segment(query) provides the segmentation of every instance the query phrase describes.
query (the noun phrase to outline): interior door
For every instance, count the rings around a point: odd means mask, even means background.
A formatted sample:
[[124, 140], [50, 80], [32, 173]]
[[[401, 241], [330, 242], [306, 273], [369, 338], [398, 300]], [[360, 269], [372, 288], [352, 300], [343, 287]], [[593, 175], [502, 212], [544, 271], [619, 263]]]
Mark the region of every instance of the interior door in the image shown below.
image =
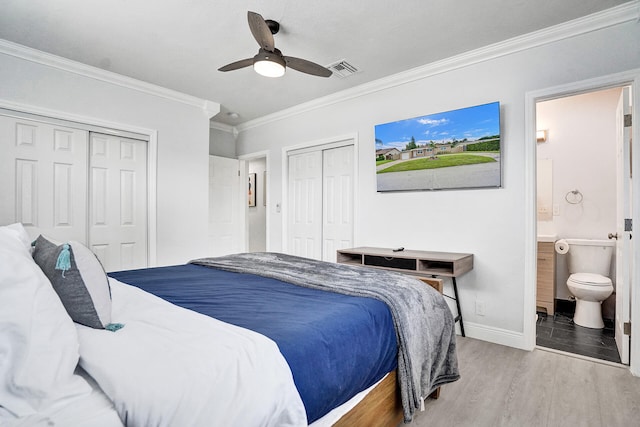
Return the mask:
[[86, 207], [87, 199], [87, 146], [88, 132], [81, 130], [43, 122], [8, 116], [0, 116], [0, 200], [0, 225], [22, 222], [32, 238], [42, 234], [58, 242], [75, 240], [86, 243], [87, 235]]
[[90, 133], [89, 216], [89, 246], [100, 260], [106, 271], [113, 271], [147, 267], [147, 261], [147, 147], [145, 141], [97, 133]]
[[323, 224], [322, 215], [322, 175], [323, 171], [322, 164], [323, 156], [321, 150], [289, 155], [288, 190], [288, 219], [289, 227], [288, 252], [294, 255], [315, 259], [322, 260], [322, 228]]
[[353, 246], [353, 207], [354, 193], [353, 173], [354, 166], [353, 162], [354, 152], [353, 145], [323, 150], [323, 248], [323, 260], [336, 262], [336, 250], [348, 248]]
[[630, 337], [624, 333], [624, 324], [630, 320], [630, 310], [631, 268], [633, 261], [631, 256], [633, 240], [631, 238], [631, 232], [625, 230], [625, 219], [631, 219], [631, 169], [630, 165], [631, 157], [631, 126], [625, 126], [625, 115], [630, 114], [630, 87], [625, 87], [622, 91], [616, 111], [617, 143], [618, 154], [617, 159], [618, 180], [617, 187], [617, 202], [616, 285], [615, 339], [622, 364], [629, 364], [630, 348], [629, 341]]
[[[246, 188], [242, 191], [240, 186], [239, 163], [238, 159], [233, 159], [215, 156], [210, 156], [209, 167], [209, 256], [220, 256], [244, 251], [244, 241], [242, 231], [243, 218], [241, 214], [241, 207], [240, 200], [246, 201]], [[239, 198], [242, 193], [242, 199]]]

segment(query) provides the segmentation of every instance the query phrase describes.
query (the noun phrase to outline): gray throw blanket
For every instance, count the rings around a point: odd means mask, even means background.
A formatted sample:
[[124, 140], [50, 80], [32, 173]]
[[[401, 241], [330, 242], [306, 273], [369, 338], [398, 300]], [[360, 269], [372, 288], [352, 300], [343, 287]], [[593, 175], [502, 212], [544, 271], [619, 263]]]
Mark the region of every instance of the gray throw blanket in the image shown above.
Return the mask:
[[422, 406], [424, 399], [440, 385], [455, 381], [459, 378], [453, 317], [442, 295], [419, 280], [403, 274], [372, 268], [325, 262], [278, 253], [246, 253], [213, 258], [205, 258], [191, 261], [191, 263], [239, 273], [247, 273], [276, 279], [296, 285], [355, 296], [370, 297], [386, 303], [392, 313], [398, 344], [398, 374], [405, 422], [410, 422], [416, 410]]

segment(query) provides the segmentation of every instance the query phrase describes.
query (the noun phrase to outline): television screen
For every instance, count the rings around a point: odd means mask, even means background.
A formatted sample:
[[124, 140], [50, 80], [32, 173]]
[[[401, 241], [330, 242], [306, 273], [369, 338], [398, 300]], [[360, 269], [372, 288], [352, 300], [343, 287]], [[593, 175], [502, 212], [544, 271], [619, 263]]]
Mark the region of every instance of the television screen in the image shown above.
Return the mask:
[[481, 105], [382, 124], [375, 127], [377, 192], [481, 188], [486, 187], [501, 187], [501, 181], [500, 102]]

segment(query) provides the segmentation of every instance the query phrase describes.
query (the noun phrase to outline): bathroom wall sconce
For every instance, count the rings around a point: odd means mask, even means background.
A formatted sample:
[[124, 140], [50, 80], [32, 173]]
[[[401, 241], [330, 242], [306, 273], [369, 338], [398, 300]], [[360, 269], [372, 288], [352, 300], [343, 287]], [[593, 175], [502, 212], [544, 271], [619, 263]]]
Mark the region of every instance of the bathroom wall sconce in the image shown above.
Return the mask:
[[547, 141], [547, 130], [537, 130], [536, 135], [536, 139], [538, 143], [542, 143]]

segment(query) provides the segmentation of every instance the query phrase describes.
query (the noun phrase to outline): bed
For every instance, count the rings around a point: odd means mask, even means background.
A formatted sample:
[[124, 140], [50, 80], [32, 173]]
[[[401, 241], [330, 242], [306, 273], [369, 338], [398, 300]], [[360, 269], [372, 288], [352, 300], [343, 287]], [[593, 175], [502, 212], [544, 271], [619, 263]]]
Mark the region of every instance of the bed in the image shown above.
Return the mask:
[[[34, 400], [30, 394], [18, 396], [6, 381], [0, 397], [0, 421], [6, 419], [14, 425], [39, 425], [28, 420], [56, 419], [49, 408], [84, 407], [99, 399], [103, 409], [95, 424], [83, 420], [83, 425], [99, 425], [115, 413], [123, 425], [313, 425], [397, 425], [403, 418], [408, 422], [427, 396], [458, 377], [453, 322], [443, 298], [417, 280], [357, 267], [342, 266], [278, 254], [264, 253], [202, 259], [183, 265], [109, 273], [109, 313], [100, 319], [101, 308], [94, 309], [103, 328], [71, 322], [78, 344], [65, 366], [73, 372], [58, 383], [68, 383], [67, 396], [53, 396], [50, 401]], [[417, 298], [422, 311], [414, 329], [429, 327], [435, 331], [427, 340], [430, 348], [416, 358], [414, 341], [424, 343], [425, 337], [414, 337], [415, 331], [398, 331], [403, 322], [402, 305], [414, 306]], [[398, 288], [415, 287], [416, 296], [395, 306], [387, 301], [397, 297], [388, 291], [390, 281]], [[1, 261], [16, 264], [6, 250], [6, 227], [0, 227]], [[66, 255], [77, 256], [82, 252], [76, 241]], [[55, 270], [50, 280], [55, 290], [61, 272]], [[39, 274], [38, 292], [47, 287]], [[65, 336], [67, 353], [73, 337]], [[386, 282], [387, 286], [372, 285], [372, 280]], [[3, 291], [8, 278], [0, 276]], [[56, 246], [58, 262], [63, 250]], [[73, 270], [62, 271], [72, 278]]]

